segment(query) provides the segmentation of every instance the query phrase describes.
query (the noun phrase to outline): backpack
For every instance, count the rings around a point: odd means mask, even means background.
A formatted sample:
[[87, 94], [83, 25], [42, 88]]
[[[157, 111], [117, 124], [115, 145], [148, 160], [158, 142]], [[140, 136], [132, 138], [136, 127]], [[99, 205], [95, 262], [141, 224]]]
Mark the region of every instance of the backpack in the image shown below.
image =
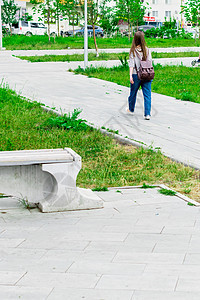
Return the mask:
[[153, 80], [153, 79], [155, 75], [154, 69], [151, 60], [147, 60], [145, 61], [143, 56], [142, 61], [140, 58], [136, 50], [135, 52], [140, 61], [140, 65], [138, 71], [136, 66], [135, 66], [139, 80], [146, 81], [148, 81]]

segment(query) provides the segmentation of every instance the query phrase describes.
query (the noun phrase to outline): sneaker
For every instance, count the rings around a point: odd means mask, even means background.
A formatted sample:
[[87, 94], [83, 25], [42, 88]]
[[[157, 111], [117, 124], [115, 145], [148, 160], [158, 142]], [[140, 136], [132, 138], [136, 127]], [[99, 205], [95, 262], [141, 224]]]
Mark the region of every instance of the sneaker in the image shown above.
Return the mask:
[[127, 106], [126, 111], [126, 113], [133, 115], [134, 113], [135, 112], [131, 112]]
[[146, 121], [147, 120], [150, 120], [150, 115], [148, 115], [144, 117]]
[[197, 61], [197, 63], [200, 63], [200, 57]]

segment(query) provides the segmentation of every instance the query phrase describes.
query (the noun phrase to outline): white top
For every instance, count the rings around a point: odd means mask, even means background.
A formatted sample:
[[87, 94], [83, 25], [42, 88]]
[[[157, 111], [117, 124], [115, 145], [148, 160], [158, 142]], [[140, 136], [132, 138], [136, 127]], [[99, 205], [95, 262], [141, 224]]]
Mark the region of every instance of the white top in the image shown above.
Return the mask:
[[40, 164], [55, 163], [62, 163], [73, 162], [73, 156], [69, 153], [67, 149], [43, 149], [39, 150], [30, 150], [8, 151], [0, 151], [0, 166], [7, 166], [26, 165]]
[[[137, 74], [135, 67], [136, 64], [137, 70], [138, 70], [140, 66], [140, 61], [141, 59], [142, 61], [143, 53], [141, 50], [142, 49], [138, 47], [135, 51], [136, 52], [137, 51], [138, 55], [139, 53], [140, 60], [138, 57], [136, 53], [133, 53], [136, 55], [134, 56], [132, 52], [131, 53], [129, 57], [129, 68], [133, 67], [133, 74]], [[147, 54], [148, 52], [147, 59], [148, 60], [152, 61], [152, 59], [151, 52], [148, 47], [147, 50]]]

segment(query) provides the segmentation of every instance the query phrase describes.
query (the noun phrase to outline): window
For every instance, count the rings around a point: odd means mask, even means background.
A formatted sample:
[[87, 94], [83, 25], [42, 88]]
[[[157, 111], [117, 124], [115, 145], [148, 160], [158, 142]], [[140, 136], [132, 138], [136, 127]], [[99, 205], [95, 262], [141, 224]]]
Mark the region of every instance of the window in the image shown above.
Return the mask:
[[152, 4], [158, 4], [158, 0], [152, 0]]
[[28, 22], [26, 21], [21, 21], [21, 26], [26, 27], [28, 27]]
[[38, 26], [38, 24], [36, 23], [30, 23], [32, 28], [37, 28]]
[[171, 0], [165, 0], [165, 4], [171, 4]]
[[152, 16], [154, 17], [158, 17], [158, 11], [152, 11]]
[[171, 11], [165, 11], [165, 17], [169, 17], [170, 19], [171, 15]]

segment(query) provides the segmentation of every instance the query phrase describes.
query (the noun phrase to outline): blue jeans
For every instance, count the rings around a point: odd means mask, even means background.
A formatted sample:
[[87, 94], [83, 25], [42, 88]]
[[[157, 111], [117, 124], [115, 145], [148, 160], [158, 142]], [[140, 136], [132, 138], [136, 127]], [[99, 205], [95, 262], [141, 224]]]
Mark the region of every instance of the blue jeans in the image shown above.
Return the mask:
[[151, 84], [152, 80], [150, 81], [143, 81], [139, 80], [137, 74], [132, 74], [133, 78], [134, 84], [131, 84], [130, 91], [130, 95], [128, 99], [129, 106], [129, 110], [132, 112], [134, 112], [136, 102], [136, 98], [139, 87], [141, 86], [144, 98], [144, 116], [150, 115], [151, 111]]

